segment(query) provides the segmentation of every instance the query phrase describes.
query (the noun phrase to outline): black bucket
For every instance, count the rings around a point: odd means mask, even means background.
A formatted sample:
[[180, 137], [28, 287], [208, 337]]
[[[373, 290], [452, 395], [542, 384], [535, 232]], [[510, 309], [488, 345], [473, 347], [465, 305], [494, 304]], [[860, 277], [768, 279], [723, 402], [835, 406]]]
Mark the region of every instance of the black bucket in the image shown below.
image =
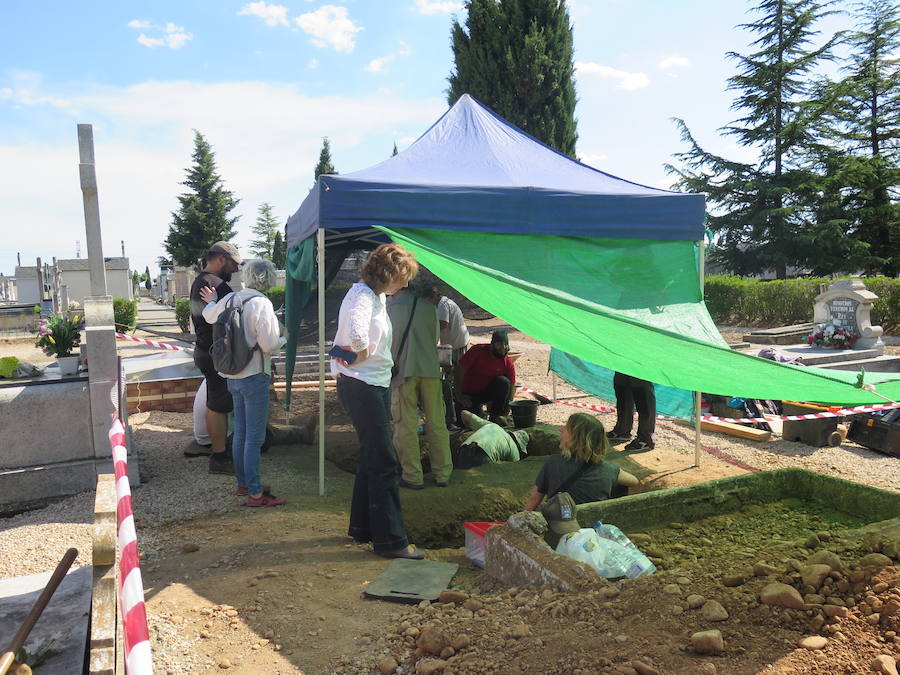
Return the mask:
[[518, 400], [510, 402], [510, 406], [515, 428], [524, 428], [534, 426], [536, 422], [537, 413], [540, 403], [535, 400]]

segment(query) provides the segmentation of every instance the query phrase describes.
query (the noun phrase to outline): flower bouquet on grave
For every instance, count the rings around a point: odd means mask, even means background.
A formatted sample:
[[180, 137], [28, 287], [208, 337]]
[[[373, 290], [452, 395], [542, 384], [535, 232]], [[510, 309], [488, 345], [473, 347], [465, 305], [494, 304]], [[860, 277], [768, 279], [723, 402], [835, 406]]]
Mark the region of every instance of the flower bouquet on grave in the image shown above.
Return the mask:
[[838, 349], [851, 349], [860, 336], [832, 324], [819, 324], [813, 330], [807, 339], [808, 344], [815, 347]]
[[80, 316], [76, 315], [70, 318], [64, 314], [60, 313], [50, 317], [42, 319], [39, 326], [38, 337], [35, 346], [41, 348], [45, 355], [59, 358], [71, 356], [74, 349], [80, 346], [81, 334], [83, 322]]

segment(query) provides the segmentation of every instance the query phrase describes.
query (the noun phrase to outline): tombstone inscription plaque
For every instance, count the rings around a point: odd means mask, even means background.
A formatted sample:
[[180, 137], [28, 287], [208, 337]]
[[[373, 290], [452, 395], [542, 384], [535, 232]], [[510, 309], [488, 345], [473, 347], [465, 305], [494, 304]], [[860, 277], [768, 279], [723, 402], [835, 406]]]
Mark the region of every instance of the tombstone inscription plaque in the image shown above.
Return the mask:
[[860, 279], [842, 279], [834, 282], [815, 299], [813, 321], [818, 324], [833, 325], [860, 337], [854, 344], [854, 349], [874, 349], [883, 354], [884, 346], [881, 337], [883, 331], [882, 326], [872, 326], [870, 315], [872, 307], [878, 296], [868, 290]]

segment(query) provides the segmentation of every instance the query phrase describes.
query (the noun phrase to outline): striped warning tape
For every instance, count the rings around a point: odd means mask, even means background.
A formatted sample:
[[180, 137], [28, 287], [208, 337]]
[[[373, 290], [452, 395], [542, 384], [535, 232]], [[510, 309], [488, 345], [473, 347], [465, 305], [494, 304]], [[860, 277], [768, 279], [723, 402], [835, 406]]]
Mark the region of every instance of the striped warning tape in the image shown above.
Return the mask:
[[139, 557], [127, 465], [127, 453], [125, 432], [121, 422], [117, 417], [108, 431], [114, 465], [117, 504], [118, 544], [120, 552], [119, 571], [119, 600], [124, 632], [126, 672], [130, 675], [151, 675], [153, 671], [151, 651]]
[[[700, 416], [702, 421], [740, 423], [753, 423], [777, 420], [786, 421], [796, 421], [816, 419], [842, 417], [898, 408], [900, 403], [890, 403], [859, 406], [850, 408], [833, 408], [826, 411], [801, 415], [773, 415], [751, 418], [736, 418], [707, 415]], [[550, 397], [536, 390], [522, 386], [516, 388], [524, 392], [534, 394], [560, 404], [587, 409], [602, 413], [615, 413], [617, 408], [610, 406], [601, 406], [562, 399], [554, 400]], [[664, 416], [658, 416], [659, 419], [678, 419], [672, 417]]]
[[115, 334], [118, 339], [132, 341], [165, 350], [174, 351], [183, 351], [187, 353], [193, 353], [194, 350], [176, 345], [154, 341], [152, 340], [131, 336], [117, 331]]

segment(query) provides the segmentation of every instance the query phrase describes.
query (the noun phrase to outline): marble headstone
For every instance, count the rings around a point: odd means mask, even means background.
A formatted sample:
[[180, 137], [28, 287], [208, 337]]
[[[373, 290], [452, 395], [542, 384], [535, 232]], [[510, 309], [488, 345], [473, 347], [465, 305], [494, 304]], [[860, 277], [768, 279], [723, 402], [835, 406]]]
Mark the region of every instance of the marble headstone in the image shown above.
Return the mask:
[[878, 296], [867, 289], [860, 279], [844, 279], [833, 282], [826, 291], [817, 296], [815, 300], [813, 321], [818, 324], [832, 324], [847, 331], [857, 334], [859, 338], [854, 345], [854, 349], [875, 349], [883, 355], [884, 347], [881, 337], [883, 330], [881, 326], [872, 326], [870, 316], [872, 307]]

